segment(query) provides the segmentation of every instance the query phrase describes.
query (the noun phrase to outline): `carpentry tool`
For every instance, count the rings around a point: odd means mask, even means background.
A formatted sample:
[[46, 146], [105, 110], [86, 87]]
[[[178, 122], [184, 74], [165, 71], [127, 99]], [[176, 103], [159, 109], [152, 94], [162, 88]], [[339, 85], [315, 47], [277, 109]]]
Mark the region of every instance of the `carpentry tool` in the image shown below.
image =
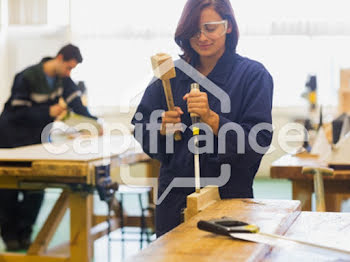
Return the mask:
[[329, 167], [333, 168], [335, 170], [350, 170], [350, 132], [348, 132], [345, 136], [340, 139], [337, 144], [334, 145], [331, 152], [326, 159], [327, 162]]
[[326, 212], [325, 197], [324, 187], [323, 178], [324, 175], [328, 176], [332, 176], [334, 171], [334, 170], [330, 168], [320, 167], [303, 167], [302, 172], [302, 174], [312, 174], [314, 177], [313, 182], [314, 180], [314, 188], [316, 199], [316, 211], [319, 212]]
[[253, 242], [266, 244], [271, 246], [275, 246], [292, 249], [291, 248], [305, 249], [306, 252], [314, 252], [318, 254], [323, 254], [329, 256], [333, 255], [343, 259], [350, 259], [350, 250], [345, 250], [323, 245], [318, 244], [296, 239], [288, 238], [281, 235], [267, 233], [261, 232], [258, 226], [235, 220], [227, 217], [222, 217], [224, 218], [206, 221], [202, 220], [197, 223], [197, 227], [202, 230], [213, 233], [222, 235], [229, 236], [235, 239], [239, 239]]
[[[193, 126], [193, 133], [195, 146], [194, 151], [195, 149], [194, 159], [195, 183], [196, 193], [200, 193], [200, 165], [198, 147], [199, 146], [198, 142], [199, 128], [197, 124], [200, 122], [200, 117], [198, 114], [194, 113], [190, 113], [191, 118]], [[191, 92], [199, 92], [200, 88], [198, 83], [192, 83], [191, 86]]]
[[[176, 77], [176, 73], [173, 61], [172, 60], [171, 56], [168, 55], [163, 53], [159, 53], [151, 57], [151, 61], [154, 74], [157, 78], [161, 79], [162, 81], [163, 86], [167, 104], [168, 110], [174, 110], [174, 102], [171, 88], [170, 79], [174, 78]], [[181, 133], [178, 129], [177, 131], [175, 131], [174, 137], [175, 141], [177, 141], [181, 140]]]
[[312, 111], [316, 109], [317, 99], [317, 79], [316, 75], [309, 75], [307, 81], [305, 85], [306, 89], [305, 93], [302, 94], [302, 97], [308, 100], [310, 108], [310, 111]]

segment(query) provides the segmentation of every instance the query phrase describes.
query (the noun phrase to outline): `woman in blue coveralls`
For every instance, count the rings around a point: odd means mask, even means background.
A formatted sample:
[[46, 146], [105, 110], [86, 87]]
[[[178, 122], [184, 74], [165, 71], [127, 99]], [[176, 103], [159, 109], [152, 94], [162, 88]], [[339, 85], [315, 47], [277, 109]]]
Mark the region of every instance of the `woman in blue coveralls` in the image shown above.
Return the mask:
[[[193, 72], [188, 72], [182, 68], [176, 67], [176, 78], [170, 80], [174, 98], [175, 110], [168, 111], [161, 81], [156, 79], [148, 86], [134, 116], [132, 122], [135, 126], [135, 137], [141, 144], [145, 152], [162, 163], [158, 180], [158, 196], [161, 196], [173, 179], [181, 177], [194, 177], [193, 155], [189, 149], [188, 143], [192, 136], [192, 131], [188, 128], [182, 131], [182, 140], [174, 142], [173, 152], [168, 153], [166, 125], [171, 124], [182, 123], [189, 127], [191, 123], [190, 113], [195, 113], [199, 115], [202, 123], [211, 128], [213, 139], [213, 149], [200, 154], [200, 177], [220, 177], [220, 167], [224, 164], [230, 164], [230, 176], [227, 183], [219, 188], [221, 198], [253, 198], [252, 186], [254, 177], [259, 167], [262, 157], [270, 145], [272, 137], [271, 116], [273, 89], [273, 79], [262, 64], [237, 54], [238, 30], [232, 7], [229, 0], [188, 0], [181, 16], [175, 35], [175, 40], [183, 52], [180, 60], [175, 62], [175, 66], [184, 61], [196, 69], [197, 75], [203, 75], [228, 95], [230, 99], [230, 109], [226, 112], [221, 111], [221, 100], [210, 92], [208, 87], [201, 85], [200, 92], [190, 92], [190, 86], [194, 81]], [[186, 196], [194, 191], [194, 183], [186, 187], [174, 187], [156, 207], [156, 233], [158, 237], [169, 231], [181, 223], [181, 211], [186, 205]], [[152, 115], [157, 109], [166, 111], [157, 120], [158, 125], [146, 125], [153, 121]], [[243, 132], [243, 137], [239, 135], [231, 126], [238, 124]], [[152, 141], [152, 127], [158, 128], [156, 140]], [[225, 146], [224, 151], [218, 149], [219, 140], [224, 140]], [[263, 123], [267, 124], [268, 128], [252, 129]], [[252, 133], [256, 143], [251, 143]], [[243, 153], [239, 145], [243, 143], [244, 147]], [[226, 130], [223, 134], [220, 130]]]

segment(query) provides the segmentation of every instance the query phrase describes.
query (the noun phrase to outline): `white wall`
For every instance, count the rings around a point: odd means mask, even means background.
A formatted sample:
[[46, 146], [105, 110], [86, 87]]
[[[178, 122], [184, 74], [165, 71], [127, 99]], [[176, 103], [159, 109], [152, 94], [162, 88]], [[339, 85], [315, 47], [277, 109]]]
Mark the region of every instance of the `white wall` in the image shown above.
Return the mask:
[[67, 27], [28, 26], [12, 26], [8, 28], [7, 37], [3, 36], [0, 36], [0, 73], [2, 77], [0, 79], [0, 96], [1, 108], [5, 103], [9, 96], [15, 74], [27, 67], [33, 64], [40, 62], [41, 59], [46, 56], [55, 56], [59, 49], [65, 44], [69, 42], [69, 36]]
[[8, 55], [7, 48], [7, 0], [0, 0], [0, 110], [2, 110], [2, 107], [3, 103], [8, 95], [6, 88], [8, 76], [7, 70], [8, 58], [7, 53]]
[[7, 55], [7, 42], [5, 37], [4, 36], [3, 32], [0, 32], [0, 81], [0, 108], [2, 109], [3, 104], [6, 100], [6, 97], [8, 97], [8, 87], [7, 89], [8, 81], [7, 62], [8, 62]]

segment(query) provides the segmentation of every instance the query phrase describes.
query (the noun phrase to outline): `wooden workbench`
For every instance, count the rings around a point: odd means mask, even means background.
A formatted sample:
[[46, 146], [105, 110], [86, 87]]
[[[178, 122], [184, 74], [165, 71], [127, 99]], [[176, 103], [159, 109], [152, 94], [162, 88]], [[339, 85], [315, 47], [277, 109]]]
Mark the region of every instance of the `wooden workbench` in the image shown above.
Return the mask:
[[[290, 155], [285, 155], [271, 164], [270, 175], [273, 178], [280, 178], [292, 180], [292, 189], [293, 199], [301, 201], [303, 211], [311, 211], [311, 205], [312, 193], [314, 192], [313, 177], [312, 175], [303, 175], [301, 171], [303, 166], [325, 166], [326, 164], [321, 162], [314, 158], [301, 158]], [[341, 208], [341, 203], [344, 198], [344, 194], [350, 194], [350, 170], [335, 170], [333, 176], [324, 176], [324, 183], [326, 203], [326, 207], [327, 211], [339, 212]]]
[[[6, 253], [0, 254], [0, 261], [9, 262], [14, 261], [19, 262], [24, 261], [29, 262], [60, 262], [64, 261], [79, 262], [92, 262], [93, 241], [107, 232], [107, 223], [101, 223], [101, 217], [93, 216], [93, 196], [86, 190], [95, 186], [95, 167], [101, 165], [110, 165], [111, 172], [118, 172], [120, 164], [131, 164], [142, 161], [146, 161], [150, 167], [146, 169], [150, 176], [157, 176], [157, 165], [144, 154], [138, 144], [131, 137], [124, 150], [114, 150], [110, 151], [106, 150], [106, 145], [116, 149], [123, 146], [123, 137], [114, 136], [109, 140], [105, 138], [95, 138], [97, 150], [78, 154], [74, 149], [74, 141], [66, 142], [66, 152], [59, 154], [49, 153], [44, 145], [36, 145], [11, 149], [0, 149], [0, 188], [27, 189], [35, 189], [49, 187], [63, 187], [63, 191], [38, 235], [26, 254]], [[70, 242], [68, 246], [68, 253], [64, 254], [60, 253], [66, 248], [62, 246], [48, 250], [48, 246], [65, 212], [70, 207]], [[113, 229], [119, 226], [114, 218], [112, 225]]]
[[147, 262], [196, 261], [248, 261], [257, 261], [263, 258], [269, 253], [270, 249], [267, 245], [253, 243], [242, 241], [236, 241], [224, 236], [219, 236], [196, 229], [197, 222], [202, 219], [207, 220], [226, 216], [251, 223], [258, 224], [263, 232], [282, 234], [290, 227], [300, 212], [300, 201], [271, 200], [232, 199], [231, 200], [221, 200], [213, 204], [192, 218], [161, 237], [144, 250], [134, 257], [130, 258], [129, 262], [143, 261]]
[[332, 213], [300, 212], [300, 202], [283, 200], [258, 200], [237, 199], [233, 200], [220, 200], [186, 222], [159, 238], [148, 247], [135, 256], [130, 258], [128, 262], [166, 262], [185, 261], [208, 262], [214, 261], [219, 262], [261, 261], [265, 262], [286, 261], [296, 261], [300, 262], [309, 261], [344, 261], [311, 253], [307, 250], [293, 249], [288, 250], [240, 240], [235, 240], [226, 236], [217, 235], [197, 229], [196, 225], [199, 220], [203, 219], [207, 220], [226, 216], [258, 225], [262, 232], [280, 234], [298, 239], [349, 250], [348, 237], [350, 233], [350, 214], [342, 213]]

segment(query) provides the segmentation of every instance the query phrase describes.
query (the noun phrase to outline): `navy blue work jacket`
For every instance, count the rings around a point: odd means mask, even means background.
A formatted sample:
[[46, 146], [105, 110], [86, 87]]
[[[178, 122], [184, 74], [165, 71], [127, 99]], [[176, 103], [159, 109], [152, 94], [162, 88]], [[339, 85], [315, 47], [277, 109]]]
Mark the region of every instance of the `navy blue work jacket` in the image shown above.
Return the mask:
[[57, 104], [60, 97], [63, 97], [69, 107], [76, 113], [92, 118], [97, 119], [90, 114], [87, 108], [83, 106], [80, 98], [81, 92], [70, 77], [60, 78], [56, 78], [54, 88], [50, 87], [43, 71], [43, 63], [51, 58], [44, 58], [40, 63], [29, 67], [16, 75], [14, 81], [11, 91], [11, 95], [6, 103], [3, 111], [0, 117], [0, 148], [11, 148], [15, 147], [41, 143], [41, 132], [46, 126], [55, 120], [50, 116], [49, 111], [50, 106]]
[[[213, 69], [207, 77], [210, 80], [229, 96], [230, 106], [228, 112], [222, 113], [220, 100], [202, 86], [200, 91], [207, 92], [210, 109], [216, 112], [219, 116], [219, 129], [228, 124], [237, 123], [243, 128], [244, 134], [245, 150], [244, 154], [238, 154], [237, 133], [229, 130], [224, 137], [226, 150], [224, 154], [218, 151], [218, 137], [214, 136], [214, 151], [200, 154], [200, 172], [201, 178], [208, 177], [219, 177], [221, 164], [228, 164], [232, 167], [230, 177], [227, 183], [219, 188], [221, 198], [249, 198], [253, 197], [252, 183], [259, 166], [264, 152], [255, 152], [248, 142], [251, 129], [257, 124], [264, 123], [272, 124], [271, 114], [273, 91], [273, 79], [262, 64], [226, 50]], [[183, 132], [181, 141], [174, 142], [174, 153], [166, 153], [166, 138], [158, 132], [156, 152], [151, 152], [153, 145], [150, 141], [150, 132], [147, 127], [150, 122], [150, 116], [154, 110], [168, 110], [161, 80], [155, 80], [147, 88], [132, 120], [135, 127], [135, 137], [141, 144], [145, 152], [151, 157], [160, 160], [161, 166], [158, 181], [158, 197], [162, 196], [168, 186], [174, 178], [183, 177], [194, 177], [194, 163], [193, 156], [188, 147], [188, 142], [192, 135], [192, 131], [188, 128]], [[173, 188], [163, 201], [156, 208], [156, 233], [158, 237], [164, 234], [181, 223], [182, 219], [181, 212], [186, 206], [186, 196], [194, 191], [194, 182], [191, 187]], [[184, 113], [181, 117], [181, 121], [187, 126], [191, 126], [191, 119], [187, 109], [187, 102], [183, 100], [183, 96], [190, 91], [190, 85], [195, 81], [184, 72], [176, 68], [176, 78], [171, 79], [171, 83], [175, 106], [180, 106]], [[263, 130], [257, 133], [257, 143], [262, 147], [268, 147], [272, 139], [272, 130]], [[157, 121], [161, 123], [161, 116]]]
[[[207, 77], [230, 96], [231, 108], [228, 113], [221, 113], [220, 101], [201, 86], [201, 92], [207, 92], [210, 109], [219, 114], [220, 119], [219, 128], [228, 123], [234, 122], [242, 126], [245, 133], [245, 154], [237, 154], [237, 134], [233, 131], [229, 131], [226, 135], [226, 154], [219, 154], [217, 150], [218, 138], [214, 136], [214, 153], [204, 153], [200, 155], [200, 169], [201, 177], [215, 177], [220, 175], [220, 164], [231, 164], [231, 176], [227, 184], [219, 189], [222, 198], [253, 198], [252, 185], [254, 177], [259, 167], [263, 154], [254, 152], [248, 142], [248, 134], [253, 126], [260, 123], [272, 123], [271, 115], [273, 92], [273, 79], [262, 64], [239, 55], [233, 52], [226, 51], [214, 68]], [[193, 133], [188, 127], [182, 135], [182, 140], [175, 142], [175, 149], [173, 154], [167, 154], [165, 148], [165, 138], [159, 134], [158, 145], [158, 153], [150, 153], [149, 132], [146, 128], [146, 124], [149, 123], [152, 111], [159, 109], [167, 110], [166, 100], [161, 81], [159, 80], [148, 86], [136, 111], [143, 114], [143, 118], [139, 121], [134, 117], [132, 121], [133, 125], [143, 123], [143, 139], [142, 144], [143, 150], [153, 158], [158, 159], [161, 163], [159, 178], [159, 189], [162, 193], [174, 177], [194, 177], [194, 166], [193, 155], [189, 150], [187, 144]], [[180, 107], [184, 113], [181, 117], [181, 122], [191, 127], [191, 119], [187, 109], [187, 102], [183, 100], [183, 96], [190, 91], [190, 85], [195, 81], [179, 69], [175, 69], [177, 76], [171, 82], [175, 105]], [[267, 130], [261, 130], [257, 136], [258, 145], [266, 147], [270, 145], [273, 133]], [[193, 192], [194, 188], [183, 188], [178, 190], [188, 193]]]

